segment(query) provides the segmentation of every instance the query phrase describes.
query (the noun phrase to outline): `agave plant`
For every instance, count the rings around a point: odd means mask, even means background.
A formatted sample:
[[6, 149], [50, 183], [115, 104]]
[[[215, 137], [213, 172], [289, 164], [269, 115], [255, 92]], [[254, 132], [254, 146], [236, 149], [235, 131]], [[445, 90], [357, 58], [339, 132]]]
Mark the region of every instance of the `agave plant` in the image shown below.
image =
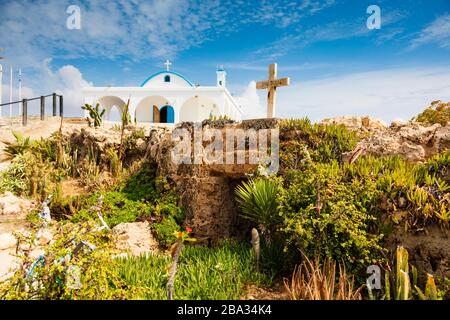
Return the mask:
[[278, 190], [277, 185], [273, 182], [264, 178], [259, 178], [255, 180], [249, 180], [249, 182], [243, 182], [242, 185], [237, 186], [235, 192], [237, 201], [242, 211], [241, 216], [242, 217], [263, 226], [265, 228], [270, 231], [274, 231], [281, 220], [277, 209], [278, 205], [277, 198]]

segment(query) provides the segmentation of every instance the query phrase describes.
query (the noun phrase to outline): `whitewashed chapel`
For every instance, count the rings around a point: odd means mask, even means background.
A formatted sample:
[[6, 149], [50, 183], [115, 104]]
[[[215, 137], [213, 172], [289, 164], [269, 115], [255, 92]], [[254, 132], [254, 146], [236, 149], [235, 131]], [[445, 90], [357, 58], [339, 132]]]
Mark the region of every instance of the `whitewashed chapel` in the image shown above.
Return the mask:
[[171, 61], [165, 61], [166, 70], [155, 73], [146, 79], [140, 87], [88, 87], [83, 89], [84, 102], [94, 105], [98, 102], [105, 111], [104, 120], [110, 120], [113, 112], [121, 113], [124, 106], [130, 97], [129, 113], [136, 122], [157, 123], [177, 123], [185, 121], [199, 122], [209, 118], [224, 116], [237, 121], [241, 120], [242, 109], [236, 102], [226, 87], [226, 72], [221, 66], [217, 70], [217, 82], [215, 86], [205, 86], [195, 85], [181, 74], [170, 70]]

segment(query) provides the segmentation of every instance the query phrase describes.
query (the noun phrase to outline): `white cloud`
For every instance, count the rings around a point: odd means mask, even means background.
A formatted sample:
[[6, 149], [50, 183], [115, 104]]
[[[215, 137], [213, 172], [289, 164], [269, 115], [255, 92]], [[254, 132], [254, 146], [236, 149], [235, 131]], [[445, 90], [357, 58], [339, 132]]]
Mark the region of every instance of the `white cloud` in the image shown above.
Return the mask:
[[[59, 91], [64, 97], [65, 111], [65, 115], [70, 116], [81, 116], [81, 110], [80, 108], [83, 102], [82, 88], [92, 86], [92, 83], [87, 82], [83, 77], [80, 71], [75, 67], [71, 65], [67, 65], [62, 67], [57, 71], [56, 76], [56, 80], [61, 83], [61, 87]], [[57, 84], [51, 84], [56, 87], [57, 87]]]
[[405, 69], [396, 69], [350, 74], [337, 77], [332, 77], [314, 81], [307, 81], [293, 84], [289, 87], [281, 88], [277, 92], [277, 116], [287, 118], [309, 117], [312, 121], [317, 121], [327, 117], [342, 115], [369, 115], [380, 118], [388, 122], [398, 118], [409, 119], [420, 112], [434, 100], [450, 101], [450, 67], [441, 68]]
[[416, 38], [411, 41], [410, 50], [420, 46], [432, 43], [438, 44], [437, 45], [442, 48], [446, 48], [450, 47], [450, 14], [446, 14], [448, 15], [443, 15], [437, 18], [430, 24], [422, 30]]
[[244, 91], [241, 96], [234, 97], [237, 103], [242, 107], [243, 112], [242, 119], [252, 119], [265, 117], [266, 112], [261, 105], [259, 96], [257, 92], [256, 85], [256, 81], [251, 81], [248, 85]]
[[[85, 80], [79, 70], [75, 67], [71, 65], [67, 65], [60, 68], [54, 73], [49, 66], [50, 60], [41, 64], [39, 71], [34, 80], [30, 78], [30, 82], [36, 84], [32, 87], [39, 87], [39, 92], [35, 91], [28, 86], [22, 86], [22, 98], [33, 98], [43, 94], [49, 94], [55, 92], [64, 96], [64, 114], [67, 116], [80, 116], [82, 112], [80, 108], [83, 102], [82, 88], [93, 85]], [[3, 102], [9, 102], [9, 71], [6, 77], [4, 73], [3, 84]], [[18, 101], [18, 95], [17, 74], [13, 74], [13, 101]], [[30, 103], [30, 114], [37, 114], [38, 110], [38, 101], [34, 101]], [[5, 106], [2, 111], [2, 115], [9, 115], [9, 106]], [[17, 116], [19, 107], [16, 103], [13, 107], [13, 114]], [[26, 78], [26, 73], [22, 75]], [[50, 103], [49, 99], [46, 103]]]
[[0, 45], [7, 48], [6, 56], [14, 57], [15, 63], [24, 66], [32, 66], [49, 57], [56, 58], [90, 57], [113, 58], [125, 56], [131, 59], [140, 59], [144, 57], [172, 58], [182, 51], [232, 32], [248, 24], [270, 24], [279, 28], [292, 27], [303, 15], [311, 15], [320, 10], [332, 5], [335, 1], [313, 1], [305, 0], [301, 2], [286, 0], [275, 4], [268, 0], [264, 0], [256, 2], [211, 0], [207, 1], [190, 1], [180, 0], [148, 1], [134, 0], [96, 1], [92, 0], [79, 4], [81, 11], [81, 30], [67, 30], [66, 25], [68, 3], [60, 0], [44, 0], [40, 1], [22, 0], [1, 4], [0, 30], [2, 30]]

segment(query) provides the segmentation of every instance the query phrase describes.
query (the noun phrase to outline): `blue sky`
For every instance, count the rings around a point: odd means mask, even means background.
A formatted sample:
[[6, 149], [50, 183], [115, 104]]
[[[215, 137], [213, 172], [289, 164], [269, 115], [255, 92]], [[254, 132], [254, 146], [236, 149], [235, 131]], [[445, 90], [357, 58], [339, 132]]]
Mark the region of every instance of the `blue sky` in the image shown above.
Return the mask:
[[[22, 67], [24, 95], [39, 95], [58, 90], [66, 96], [70, 115], [80, 114], [80, 91], [83, 86], [91, 84], [96, 85], [138, 86], [151, 74], [162, 69], [164, 59], [173, 60], [173, 69], [183, 74], [193, 82], [205, 85], [214, 85], [216, 65], [223, 64], [228, 72], [228, 87], [245, 107], [248, 117], [262, 116], [265, 111], [265, 94], [254, 89], [254, 80], [266, 79], [268, 63], [277, 62], [279, 66], [279, 76], [291, 76], [291, 87], [279, 89], [277, 115], [281, 117], [309, 117], [313, 120], [339, 115], [373, 115], [388, 122], [398, 118], [407, 120], [435, 99], [450, 100], [450, 0], [415, 0], [367, 1], [363, 0], [243, 1], [196, 1], [176, 0], [154, 1], [69, 1], [53, 0], [31, 1], [0, 1], [0, 47], [6, 49], [0, 54], [8, 58], [2, 62], [5, 69]], [[81, 10], [81, 30], [68, 30], [66, 26], [68, 5], [78, 5]], [[369, 5], [378, 5], [381, 9], [381, 29], [369, 30], [365, 24], [369, 14], [365, 11]], [[3, 99], [9, 100], [8, 74], [4, 74]]]

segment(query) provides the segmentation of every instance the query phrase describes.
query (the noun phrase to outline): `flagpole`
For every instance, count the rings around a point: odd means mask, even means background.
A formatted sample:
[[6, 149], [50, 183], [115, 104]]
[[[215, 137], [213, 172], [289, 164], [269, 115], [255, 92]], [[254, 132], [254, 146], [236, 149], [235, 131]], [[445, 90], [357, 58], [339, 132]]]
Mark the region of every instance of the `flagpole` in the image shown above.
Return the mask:
[[18, 90], [19, 98], [19, 117], [22, 113], [22, 83], [22, 79], [21, 68], [19, 68], [19, 86]]
[[10, 82], [9, 103], [10, 101], [9, 109], [9, 113], [10, 119], [12, 116], [12, 108], [13, 90], [13, 69], [11, 65], [10, 67]]
[[[3, 68], [1, 64], [0, 65], [0, 104], [2, 104], [2, 84], [3, 72]], [[2, 107], [0, 107], [0, 117], [1, 115]]]
[[[2, 104], [2, 84], [3, 72], [3, 68], [1, 64], [0, 65], [0, 104]], [[0, 105], [0, 118], [2, 113], [2, 108]]]

